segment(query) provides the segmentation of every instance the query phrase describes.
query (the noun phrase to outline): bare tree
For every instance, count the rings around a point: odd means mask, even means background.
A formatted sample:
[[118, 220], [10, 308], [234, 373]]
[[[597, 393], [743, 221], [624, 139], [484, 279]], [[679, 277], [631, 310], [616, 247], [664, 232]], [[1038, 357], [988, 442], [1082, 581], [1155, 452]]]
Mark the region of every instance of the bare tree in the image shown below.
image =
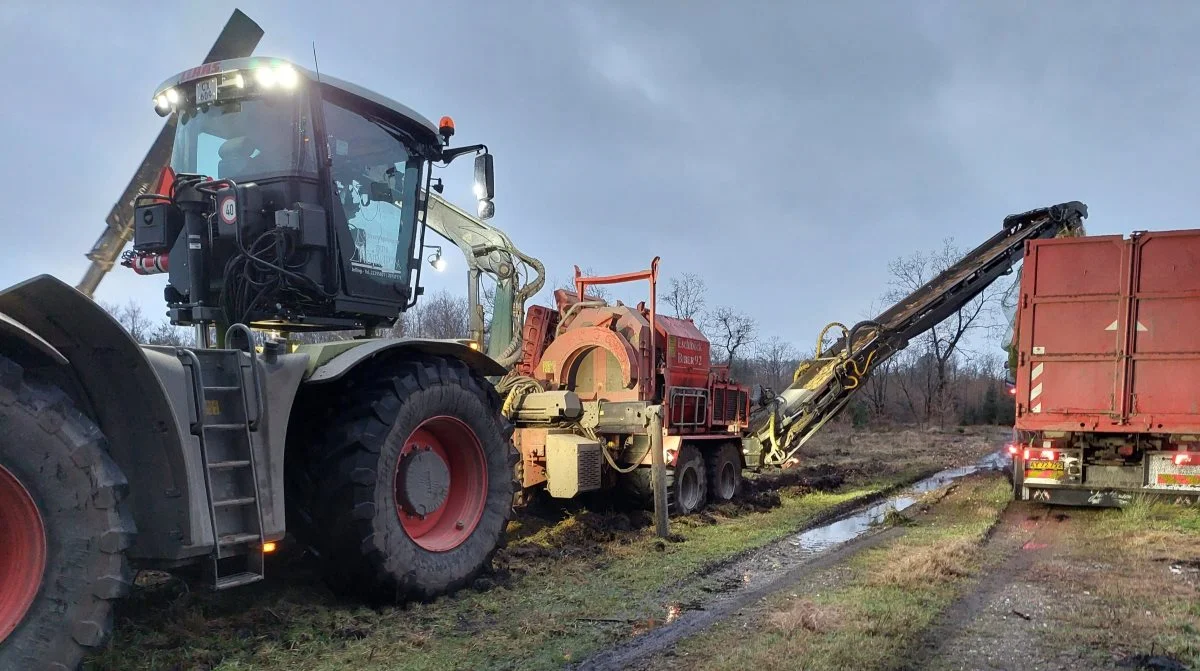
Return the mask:
[[747, 314], [729, 306], [722, 306], [715, 309], [706, 319], [707, 331], [714, 344], [723, 351], [722, 362], [728, 364], [733, 367], [738, 351], [745, 347], [753, 344], [756, 340], [757, 322]]
[[[590, 286], [587, 290], [588, 296], [603, 300], [608, 300], [611, 294], [607, 286], [601, 285], [596, 286]], [[557, 284], [557, 287], [574, 293], [576, 289], [574, 276], [570, 274]], [[591, 266], [581, 269], [582, 276], [597, 276], [598, 274]]]
[[702, 277], [693, 273], [684, 273], [679, 277], [670, 279], [667, 291], [662, 299], [673, 309], [675, 317], [682, 319], [698, 319], [703, 311], [705, 306], [706, 285]]
[[412, 337], [437, 338], [466, 338], [469, 330], [469, 306], [465, 297], [454, 296], [443, 290], [425, 297], [412, 309], [405, 313], [403, 324], [404, 335]]
[[[958, 311], [932, 328], [915, 342], [917, 354], [927, 357], [928, 370], [925, 376], [924, 403], [924, 420], [928, 422], [935, 410], [943, 410], [949, 406], [945, 397], [952, 361], [965, 353], [960, 351], [964, 337], [973, 331], [990, 329], [992, 325], [992, 309], [997, 303], [1000, 292], [995, 286], [988, 288]], [[952, 238], [947, 238], [940, 249], [927, 253], [917, 252], [909, 256], [897, 258], [888, 265], [892, 278], [886, 298], [893, 303], [913, 292], [958, 261], [964, 253], [954, 245]], [[938, 412], [943, 422], [946, 413]]]
[[777, 392], [783, 389], [789, 384], [798, 357], [796, 348], [790, 343], [777, 336], [773, 336], [765, 342], [760, 343], [756, 350], [756, 356], [759, 368], [759, 382]]
[[189, 328], [172, 325], [164, 316], [157, 324], [147, 316], [142, 306], [133, 299], [129, 299], [124, 305], [103, 302], [99, 303], [101, 307], [117, 320], [137, 343], [151, 345], [190, 346], [194, 344], [194, 336]]

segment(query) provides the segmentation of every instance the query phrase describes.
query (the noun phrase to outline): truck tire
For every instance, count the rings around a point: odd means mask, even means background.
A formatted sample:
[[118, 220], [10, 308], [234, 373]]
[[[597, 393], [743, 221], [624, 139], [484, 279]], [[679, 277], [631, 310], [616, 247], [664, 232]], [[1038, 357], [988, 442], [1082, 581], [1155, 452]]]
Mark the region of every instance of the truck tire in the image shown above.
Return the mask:
[[430, 599], [469, 584], [489, 564], [495, 551], [502, 545], [518, 484], [514, 479], [517, 452], [511, 442], [512, 425], [499, 414], [500, 400], [493, 387], [458, 360], [431, 356], [403, 360], [345, 390], [345, 402], [325, 427], [319, 427], [299, 480], [309, 484], [300, 519], [302, 537], [307, 538], [322, 560], [326, 581], [341, 594], [373, 602]]
[[668, 510], [675, 515], [688, 515], [703, 508], [707, 494], [707, 478], [703, 456], [698, 448], [689, 444], [683, 444], [678, 453], [675, 467], [667, 470], [667, 492]]
[[97, 426], [77, 410], [60, 389], [26, 380], [22, 367], [11, 360], [0, 356], [0, 538], [0, 669], [76, 669], [85, 654], [105, 644], [112, 630], [112, 602], [128, 593], [133, 579], [124, 553], [133, 540], [135, 528], [123, 502], [128, 483], [108, 454], [105, 439]]
[[706, 453], [706, 460], [709, 498], [716, 503], [731, 501], [739, 493], [742, 483], [742, 468], [739, 447], [736, 443], [725, 443]]

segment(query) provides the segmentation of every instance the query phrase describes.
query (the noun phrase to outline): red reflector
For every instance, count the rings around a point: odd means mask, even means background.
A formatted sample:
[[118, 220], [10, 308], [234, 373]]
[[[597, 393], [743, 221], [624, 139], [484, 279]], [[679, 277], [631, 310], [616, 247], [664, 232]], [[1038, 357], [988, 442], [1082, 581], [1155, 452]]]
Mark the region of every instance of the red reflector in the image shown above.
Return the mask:
[[1046, 449], [1041, 451], [1040, 456], [1042, 459], [1051, 460], [1055, 460], [1056, 456], [1055, 451]]
[[1183, 465], [1192, 463], [1192, 457], [1190, 454], [1183, 453], [1175, 455], [1174, 460], [1175, 465]]

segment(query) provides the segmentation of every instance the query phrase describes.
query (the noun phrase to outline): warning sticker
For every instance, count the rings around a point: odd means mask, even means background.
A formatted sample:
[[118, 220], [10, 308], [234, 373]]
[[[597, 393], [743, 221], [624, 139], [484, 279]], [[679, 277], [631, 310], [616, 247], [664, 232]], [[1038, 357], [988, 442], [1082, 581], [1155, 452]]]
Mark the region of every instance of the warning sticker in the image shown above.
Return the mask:
[[227, 225], [232, 225], [236, 223], [237, 219], [237, 211], [236, 200], [234, 196], [230, 195], [222, 198], [218, 209], [221, 222]]

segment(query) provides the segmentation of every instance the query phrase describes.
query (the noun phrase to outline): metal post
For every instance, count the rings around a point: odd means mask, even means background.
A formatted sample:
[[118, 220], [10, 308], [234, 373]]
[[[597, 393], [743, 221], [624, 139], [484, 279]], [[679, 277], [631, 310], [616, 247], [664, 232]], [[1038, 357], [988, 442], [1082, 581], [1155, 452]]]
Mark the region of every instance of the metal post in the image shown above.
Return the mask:
[[656, 531], [657, 536], [666, 538], [669, 534], [668, 508], [666, 486], [666, 468], [663, 441], [663, 409], [661, 405], [648, 407], [648, 428], [652, 458], [652, 465], [651, 470]]

